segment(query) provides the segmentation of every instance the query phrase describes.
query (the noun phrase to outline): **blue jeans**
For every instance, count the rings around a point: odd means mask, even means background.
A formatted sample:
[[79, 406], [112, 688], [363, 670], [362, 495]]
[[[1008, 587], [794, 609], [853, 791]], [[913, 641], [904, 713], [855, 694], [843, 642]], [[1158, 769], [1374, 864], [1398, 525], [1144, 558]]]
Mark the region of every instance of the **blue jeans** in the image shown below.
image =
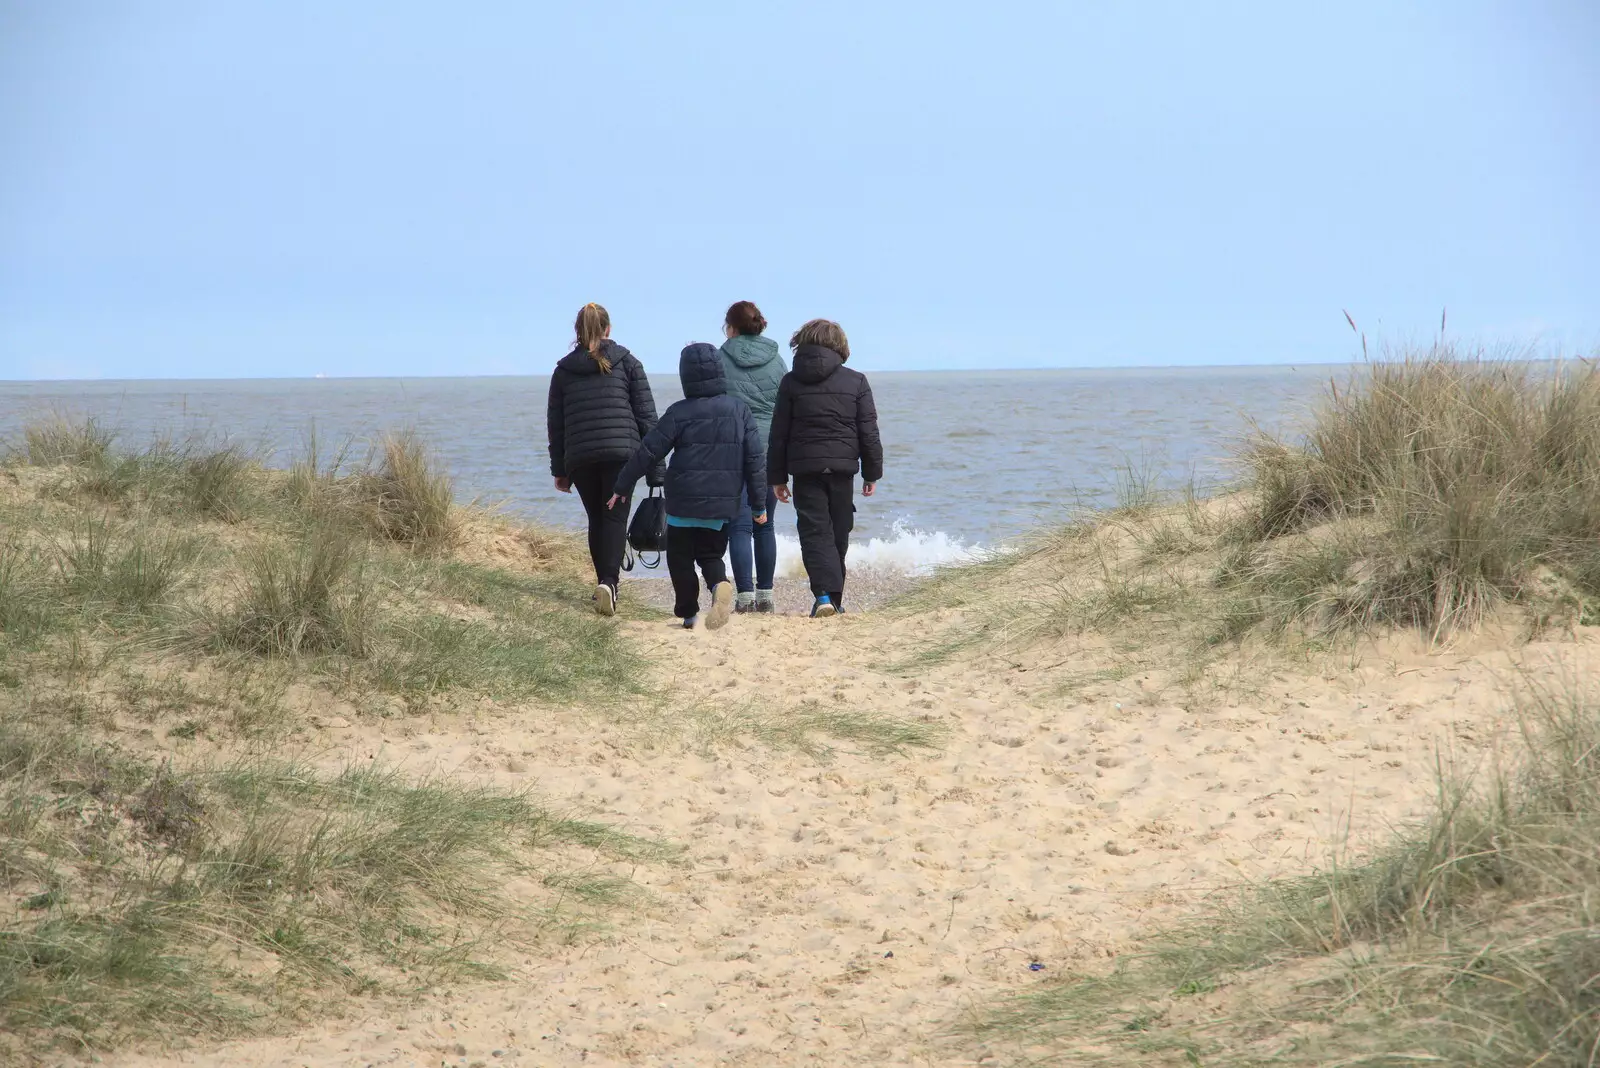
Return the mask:
[[756, 589], [772, 589], [776, 568], [777, 546], [774, 515], [777, 502], [775, 494], [769, 486], [765, 506], [768, 521], [761, 526], [753, 523], [754, 510], [742, 508], [730, 524], [729, 550], [736, 590], [748, 594]]

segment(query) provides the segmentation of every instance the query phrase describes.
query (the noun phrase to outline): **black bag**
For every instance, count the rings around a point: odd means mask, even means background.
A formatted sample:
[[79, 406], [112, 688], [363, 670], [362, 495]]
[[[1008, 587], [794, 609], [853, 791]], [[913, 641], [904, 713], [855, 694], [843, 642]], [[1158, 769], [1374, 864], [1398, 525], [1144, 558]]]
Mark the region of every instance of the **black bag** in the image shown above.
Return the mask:
[[[637, 554], [640, 561], [647, 569], [659, 566], [661, 554], [665, 552], [667, 544], [667, 517], [666, 502], [659, 488], [651, 487], [647, 496], [639, 501], [628, 528], [628, 543], [632, 554]], [[648, 561], [643, 558], [647, 554], [655, 554], [655, 559]], [[626, 569], [632, 571], [631, 561], [626, 561]]]

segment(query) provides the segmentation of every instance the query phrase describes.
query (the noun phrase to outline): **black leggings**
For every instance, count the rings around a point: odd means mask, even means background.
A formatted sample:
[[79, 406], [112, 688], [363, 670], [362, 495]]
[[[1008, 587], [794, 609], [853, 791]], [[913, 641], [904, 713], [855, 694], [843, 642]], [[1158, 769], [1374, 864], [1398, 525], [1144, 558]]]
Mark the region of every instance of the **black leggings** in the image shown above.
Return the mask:
[[619, 501], [615, 509], [607, 509], [606, 504], [612, 495], [616, 479], [625, 464], [621, 462], [601, 462], [576, 468], [569, 473], [570, 483], [581, 498], [588, 517], [588, 544], [598, 583], [618, 585], [625, 550], [629, 512], [629, 501]]

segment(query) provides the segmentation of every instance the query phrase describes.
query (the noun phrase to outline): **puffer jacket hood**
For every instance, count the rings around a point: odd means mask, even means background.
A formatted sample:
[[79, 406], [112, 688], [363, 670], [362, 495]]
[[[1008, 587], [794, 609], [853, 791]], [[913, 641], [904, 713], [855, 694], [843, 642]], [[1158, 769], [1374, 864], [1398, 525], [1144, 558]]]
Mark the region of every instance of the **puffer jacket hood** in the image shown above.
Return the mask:
[[639, 478], [670, 453], [671, 459], [665, 476], [666, 506], [671, 517], [732, 520], [749, 500], [764, 500], [763, 446], [753, 414], [742, 400], [727, 392], [722, 353], [705, 343], [687, 345], [680, 354], [680, 373], [686, 398], [670, 406], [618, 475], [613, 491], [620, 497], [630, 497]]
[[[577, 346], [558, 362], [558, 367], [571, 373], [580, 374], [597, 374], [601, 372], [598, 364], [585, 347]], [[625, 347], [609, 339], [605, 339], [600, 344], [600, 354], [608, 359], [614, 367], [631, 354]]]
[[737, 335], [723, 343], [721, 350], [734, 365], [745, 370], [754, 370], [781, 359], [779, 345], [771, 339], [760, 335]]
[[793, 373], [800, 382], [813, 385], [818, 384], [826, 380], [844, 365], [845, 359], [838, 352], [820, 345], [804, 344], [796, 348]]
[[738, 335], [724, 343], [720, 350], [726, 372], [728, 393], [745, 401], [755, 419], [764, 449], [768, 440], [780, 381], [788, 371], [776, 342], [761, 335]]
[[685, 347], [680, 353], [680, 377], [683, 390], [686, 398], [719, 396], [728, 393], [723, 361], [719, 350], [706, 343], [694, 343]]

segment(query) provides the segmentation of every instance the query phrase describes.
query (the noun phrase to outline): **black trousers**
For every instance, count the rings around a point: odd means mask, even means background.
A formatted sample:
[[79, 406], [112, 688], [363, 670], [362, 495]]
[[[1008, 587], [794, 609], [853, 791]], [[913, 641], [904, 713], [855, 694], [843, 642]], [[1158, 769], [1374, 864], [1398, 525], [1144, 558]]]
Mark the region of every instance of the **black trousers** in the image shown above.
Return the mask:
[[841, 474], [796, 474], [793, 479], [792, 491], [802, 558], [814, 597], [827, 593], [835, 604], [841, 604], [846, 576], [845, 561], [854, 520], [854, 476]]
[[696, 573], [697, 565], [708, 589], [728, 580], [723, 556], [728, 550], [730, 524], [724, 524], [720, 529], [668, 526], [667, 541], [667, 563], [675, 595], [674, 615], [685, 620], [699, 614], [699, 586]]
[[603, 462], [579, 467], [569, 472], [569, 480], [581, 499], [588, 517], [588, 546], [598, 582], [615, 585], [619, 582], [626, 541], [630, 502], [619, 501], [615, 509], [606, 509], [606, 503], [611, 497], [616, 479], [625, 464], [621, 462]]

